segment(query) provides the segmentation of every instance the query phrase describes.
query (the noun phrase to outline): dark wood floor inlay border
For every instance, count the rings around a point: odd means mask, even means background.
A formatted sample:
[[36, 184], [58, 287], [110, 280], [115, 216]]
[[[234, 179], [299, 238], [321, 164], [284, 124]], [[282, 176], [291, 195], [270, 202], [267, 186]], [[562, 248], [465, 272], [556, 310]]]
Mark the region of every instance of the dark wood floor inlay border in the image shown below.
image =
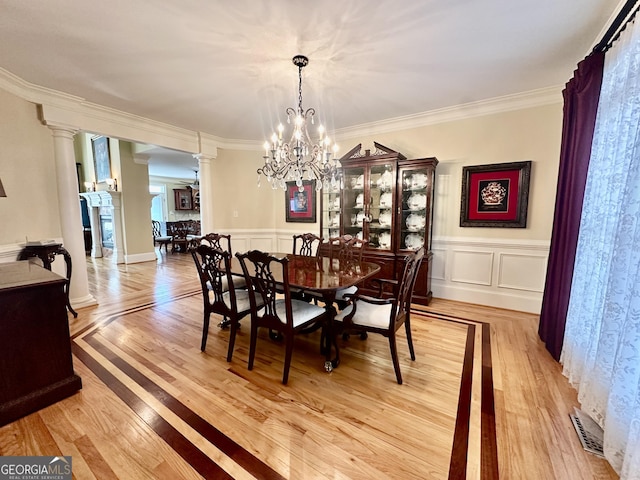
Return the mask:
[[[481, 347], [482, 361], [481, 376], [481, 462], [480, 471], [482, 480], [498, 480], [497, 447], [490, 336], [490, 327], [489, 323], [414, 308], [412, 315], [466, 325], [467, 330], [458, 404], [448, 480], [462, 480], [466, 478], [468, 454], [475, 336], [476, 325], [481, 326], [482, 340]], [[94, 337], [99, 332], [117, 319], [127, 314], [150, 308], [163, 303], [194, 295], [194, 293], [185, 293], [178, 296], [112, 313], [75, 334], [72, 339], [81, 338], [111, 363], [174, 413], [198, 433], [249, 473], [260, 479], [285, 479], [281, 475], [205, 420]], [[172, 448], [205, 478], [233, 478], [229, 474], [171, 425], [103, 366], [78, 344], [74, 341], [72, 346], [74, 354], [81, 361], [110, 389], [120, 398]]]
[[101, 365], [88, 353], [77, 344], [73, 342], [72, 347], [74, 355], [79, 359], [111, 390], [124, 402], [173, 449], [199, 473], [208, 479], [232, 479], [234, 478], [213, 461], [158, 414], [150, 414], [153, 410], [146, 407], [148, 405]]
[[[419, 309], [412, 309], [412, 314], [458, 323], [475, 324], [481, 326], [482, 343], [481, 352], [482, 356], [481, 379], [481, 462], [480, 468], [481, 480], [499, 480], [499, 475], [497, 445], [497, 436], [495, 420], [495, 399], [493, 385], [492, 358], [491, 353], [491, 332], [489, 323], [471, 319]], [[460, 403], [458, 407], [459, 414], [456, 419], [456, 425], [449, 477], [449, 480], [465, 479], [468, 448], [468, 418], [463, 419], [459, 412], [468, 410], [463, 404], [467, 399], [467, 395], [465, 384], [468, 380], [470, 395], [471, 377], [465, 380], [465, 372], [467, 368], [473, 368], [473, 354], [471, 354], [471, 362], [468, 366], [470, 336], [468, 332], [463, 372], [463, 378], [461, 382]], [[466, 433], [460, 424], [465, 421], [467, 422]], [[471, 341], [471, 351], [473, 351], [473, 342]], [[472, 401], [469, 395], [468, 402]], [[464, 442], [465, 447], [461, 448]]]
[[168, 408], [198, 433], [209, 441], [213, 445], [235, 461], [239, 465], [257, 478], [268, 480], [283, 480], [284, 478], [269, 466], [260, 460], [196, 413], [112, 351], [106, 346], [93, 337], [92, 333], [83, 339], [120, 370], [137, 383], [147, 392]]

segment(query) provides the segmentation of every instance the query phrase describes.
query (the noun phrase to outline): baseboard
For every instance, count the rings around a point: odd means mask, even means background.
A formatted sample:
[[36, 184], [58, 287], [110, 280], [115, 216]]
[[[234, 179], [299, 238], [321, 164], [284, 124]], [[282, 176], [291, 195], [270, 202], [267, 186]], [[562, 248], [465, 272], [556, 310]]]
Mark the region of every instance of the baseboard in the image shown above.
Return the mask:
[[151, 261], [157, 261], [157, 256], [155, 250], [152, 252], [148, 252], [139, 254], [129, 255], [125, 255], [125, 263], [130, 264], [146, 262]]
[[439, 298], [477, 304], [530, 313], [539, 314], [541, 309], [542, 299], [542, 294], [540, 293], [512, 290], [507, 293], [494, 289], [486, 290], [456, 286], [436, 280], [432, 280], [432, 289], [434, 297]]

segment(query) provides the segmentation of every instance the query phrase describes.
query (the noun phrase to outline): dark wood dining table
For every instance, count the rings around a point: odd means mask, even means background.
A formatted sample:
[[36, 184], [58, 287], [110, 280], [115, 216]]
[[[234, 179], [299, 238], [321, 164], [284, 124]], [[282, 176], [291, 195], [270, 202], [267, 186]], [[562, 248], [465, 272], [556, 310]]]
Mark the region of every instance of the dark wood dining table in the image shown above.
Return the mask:
[[[290, 287], [314, 293], [321, 295], [327, 311], [327, 345], [324, 346], [326, 355], [325, 370], [329, 372], [340, 364], [339, 350], [333, 325], [336, 312], [334, 304], [338, 292], [349, 287], [359, 284], [372, 277], [380, 270], [380, 266], [372, 262], [331, 258], [324, 256], [303, 256], [284, 253], [270, 253], [274, 256], [281, 258], [286, 256], [289, 260], [288, 265], [288, 276]], [[232, 260], [231, 269], [234, 274], [242, 274], [242, 269], [239, 261], [235, 256]], [[331, 358], [331, 344], [335, 349], [335, 357]], [[276, 277], [275, 281], [282, 281]]]

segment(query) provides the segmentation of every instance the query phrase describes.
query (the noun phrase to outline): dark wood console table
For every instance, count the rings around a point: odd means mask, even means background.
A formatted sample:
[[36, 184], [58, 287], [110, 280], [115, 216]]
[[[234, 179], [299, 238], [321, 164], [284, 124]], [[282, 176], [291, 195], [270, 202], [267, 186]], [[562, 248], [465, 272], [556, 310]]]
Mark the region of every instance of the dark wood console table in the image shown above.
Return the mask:
[[26, 260], [31, 257], [36, 257], [40, 258], [44, 266], [47, 270], [51, 270], [51, 265], [58, 254], [62, 255], [64, 258], [66, 266], [66, 282], [65, 287], [66, 301], [66, 305], [69, 311], [73, 314], [74, 318], [77, 318], [77, 313], [71, 306], [69, 299], [69, 288], [72, 271], [72, 264], [71, 257], [67, 250], [59, 243], [52, 243], [54, 244], [31, 245], [26, 245], [19, 255], [18, 260]]
[[81, 378], [75, 374], [73, 368], [69, 327], [65, 304], [65, 293], [66, 279], [36, 264], [25, 261], [0, 263], [0, 427], [65, 398], [82, 388]]

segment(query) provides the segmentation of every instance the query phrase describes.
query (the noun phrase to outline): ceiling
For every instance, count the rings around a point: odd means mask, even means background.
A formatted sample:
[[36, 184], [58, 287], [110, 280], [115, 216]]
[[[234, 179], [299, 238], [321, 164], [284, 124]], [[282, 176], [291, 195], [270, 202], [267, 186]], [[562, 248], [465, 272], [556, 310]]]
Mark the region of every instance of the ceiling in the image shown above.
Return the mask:
[[[285, 120], [285, 108], [297, 105], [297, 69], [290, 60], [296, 54], [308, 55], [310, 63], [303, 71], [303, 107], [314, 107], [329, 132], [349, 127], [431, 111], [436, 109], [565, 84], [576, 65], [596, 43], [616, 9], [618, 1], [608, 0], [325, 0], [233, 0], [138, 0], [32, 1], [0, 0], [0, 67], [31, 83], [78, 96], [88, 101], [177, 126], [232, 140], [264, 142], [278, 122]], [[195, 161], [189, 156], [190, 166], [181, 174], [190, 179]], [[150, 170], [161, 161], [151, 157]]]

